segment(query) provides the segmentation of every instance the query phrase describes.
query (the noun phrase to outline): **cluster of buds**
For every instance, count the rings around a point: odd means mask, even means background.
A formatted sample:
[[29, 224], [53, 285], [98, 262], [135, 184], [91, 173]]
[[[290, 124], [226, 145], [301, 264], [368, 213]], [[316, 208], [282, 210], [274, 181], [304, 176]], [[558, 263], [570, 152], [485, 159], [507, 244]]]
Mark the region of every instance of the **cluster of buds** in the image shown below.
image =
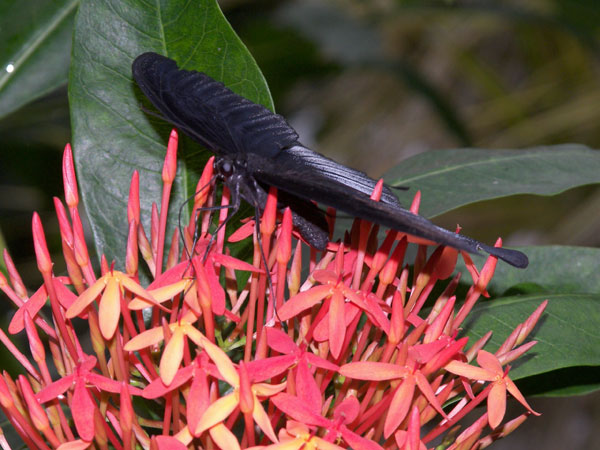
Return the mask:
[[[173, 234], [166, 254], [166, 228], [170, 194], [176, 167], [177, 133], [171, 133], [163, 173], [163, 194], [160, 205], [153, 204], [149, 239], [140, 220], [139, 175], [133, 174], [127, 213], [129, 228], [124, 271], [101, 258], [101, 277], [97, 277], [91, 265], [78, 210], [79, 201], [71, 149], [66, 147], [63, 162], [66, 205], [55, 199], [68, 275], [55, 275], [39, 217], [33, 216], [33, 236], [42, 285], [30, 296], [7, 252], [3, 253], [10, 280], [0, 274], [0, 288], [17, 307], [7, 333], [26, 333], [32, 359], [19, 351], [2, 329], [0, 338], [23, 367], [24, 373], [15, 378], [5, 371], [0, 378], [0, 407], [27, 447], [38, 449], [133, 448], [179, 449], [190, 448], [234, 450], [242, 448], [352, 450], [398, 449], [419, 450], [439, 445], [449, 449], [480, 449], [509, 433], [534, 412], [509, 377], [509, 364], [536, 343], [523, 343], [544, 310], [545, 302], [520, 325], [494, 354], [483, 349], [492, 332], [467, 347], [467, 337], [459, 337], [465, 318], [485, 292], [498, 260], [491, 255], [480, 270], [463, 254], [473, 284], [460, 304], [454, 295], [460, 275], [451, 279], [441, 294], [432, 296], [435, 284], [452, 276], [460, 252], [440, 246], [428, 257], [427, 243], [391, 230], [379, 246], [377, 226], [358, 220], [342, 241], [329, 244], [326, 252], [302, 251], [305, 245], [293, 230], [291, 211], [277, 211], [276, 191], [271, 191], [259, 225], [250, 218], [226, 239], [225, 226], [217, 226], [213, 212], [217, 201], [210, 187], [214, 162], [209, 159], [199, 183], [189, 224]], [[254, 256], [251, 264], [231, 256], [227, 242], [245, 239], [254, 236]], [[507, 391], [526, 408], [523, 414], [505, 423]], [[226, 188], [221, 196], [218, 223], [224, 225], [230, 198]], [[405, 260], [408, 241], [418, 243], [417, 255], [410, 265]], [[86, 320], [90, 335], [77, 336], [74, 325]], [[465, 426], [463, 418], [480, 405], [479, 418]], [[144, 288], [140, 283], [140, 272], [150, 273], [152, 282]], [[51, 320], [46, 320], [41, 308], [50, 303]], [[327, 215], [333, 229], [333, 210]], [[381, 182], [372, 197], [381, 194]], [[411, 209], [418, 210], [418, 195]]]

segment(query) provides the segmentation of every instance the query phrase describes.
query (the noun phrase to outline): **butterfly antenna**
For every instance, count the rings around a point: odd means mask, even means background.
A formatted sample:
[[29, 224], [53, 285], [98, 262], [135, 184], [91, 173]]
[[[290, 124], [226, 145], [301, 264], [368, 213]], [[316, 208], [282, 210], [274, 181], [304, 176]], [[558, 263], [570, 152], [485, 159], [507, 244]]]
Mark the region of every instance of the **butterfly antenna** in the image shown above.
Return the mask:
[[163, 121], [167, 121], [167, 119], [161, 114], [149, 108], [148, 108], [142, 104], [139, 104], [139, 109], [145, 113], [146, 114], [151, 116], [162, 120]]
[[[195, 226], [191, 249], [187, 248], [185, 236], [183, 232], [182, 221], [182, 213], [185, 206], [200, 193], [213, 184], [217, 176], [213, 176], [210, 181], [182, 203], [179, 209], [178, 218], [178, 226], [180, 234], [182, 237], [183, 245], [188, 258], [188, 263], [186, 268], [184, 271], [184, 275], [188, 271], [191, 265], [194, 251], [200, 236], [200, 223], [199, 218], [202, 213], [208, 211], [212, 212], [226, 208], [235, 208], [235, 205], [228, 205], [210, 206], [198, 208], [198, 210], [194, 212], [195, 216], [194, 221]], [[208, 243], [205, 253], [203, 257], [203, 262], [205, 262], [215, 237], [218, 232], [227, 222], [232, 215], [231, 213], [222, 224], [220, 224]], [[191, 286], [184, 292], [184, 295], [188, 293]], [[239, 200], [237, 206], [239, 209]]]
[[195, 213], [196, 217], [194, 219], [195, 227], [192, 246], [191, 250], [187, 248], [185, 237], [183, 230], [182, 223], [182, 214], [185, 207], [192, 200], [206, 189], [211, 186], [216, 178], [214, 175], [209, 182], [203, 186], [197, 191], [183, 202], [179, 208], [178, 215], [178, 228], [183, 241], [184, 248], [189, 260], [192, 258], [194, 249], [199, 237], [198, 220], [199, 215], [203, 212], [210, 209], [210, 207], [204, 208], [199, 208]]
[[[203, 258], [203, 262], [206, 261], [209, 251], [217, 236], [221, 229], [225, 227], [226, 225], [233, 217], [238, 211], [240, 206], [240, 202], [238, 198], [233, 204], [216, 206], [210, 207], [206, 209], [212, 212], [219, 210], [226, 209], [230, 209], [231, 211], [227, 216], [223, 222], [219, 224], [214, 233], [212, 233], [211, 238], [208, 243]], [[232, 199], [234, 196], [232, 194]]]
[[409, 186], [397, 185], [387, 185], [388, 187], [392, 189], [406, 191], [410, 189], [410, 187]]
[[274, 292], [272, 280], [268, 264], [262, 243], [262, 240], [260, 230], [260, 213], [259, 208], [255, 205], [255, 230], [263, 264], [265, 268], [265, 271], [269, 288], [269, 296], [272, 302], [274, 314], [281, 323], [283, 323], [280, 318], [278, 314], [276, 304], [276, 300], [274, 296]]

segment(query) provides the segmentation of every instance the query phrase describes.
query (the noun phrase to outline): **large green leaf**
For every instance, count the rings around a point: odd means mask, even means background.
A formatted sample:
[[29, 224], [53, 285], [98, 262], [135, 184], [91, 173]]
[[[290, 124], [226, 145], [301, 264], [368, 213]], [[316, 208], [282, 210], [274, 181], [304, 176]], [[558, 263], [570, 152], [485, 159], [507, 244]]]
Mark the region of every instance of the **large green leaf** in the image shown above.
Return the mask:
[[73, 23], [78, 0], [58, 0], [50, 2], [43, 0], [11, 0], [0, 2], [0, 29], [2, 33], [2, 43], [0, 47], [0, 118], [48, 92], [67, 81], [71, 44]]
[[522, 392], [527, 396], [536, 395], [541, 395], [547, 397], [562, 397], [588, 394], [600, 390], [600, 366], [573, 366], [529, 377], [523, 378], [518, 381], [518, 385]]
[[[503, 263], [498, 263], [493, 277], [487, 288], [492, 297], [506, 296], [508, 291], [532, 293], [559, 293], [563, 294], [576, 293], [600, 294], [600, 279], [597, 275], [600, 258], [600, 249], [596, 248], [569, 246], [526, 246], [517, 248], [529, 257], [529, 266], [525, 269], [518, 269]], [[468, 275], [463, 259], [459, 258], [457, 265], [457, 271], [463, 272], [463, 277], [457, 291], [459, 299], [471, 285], [472, 278]], [[482, 267], [486, 256], [478, 255], [471, 255], [477, 267]]]
[[[599, 373], [597, 369], [600, 364], [600, 333], [597, 328], [600, 321], [600, 295], [584, 294], [552, 294], [546, 295], [534, 294], [480, 302], [471, 313], [465, 325], [465, 332], [473, 342], [492, 329], [494, 333], [486, 349], [494, 352], [518, 324], [523, 322], [535, 309], [540, 304], [547, 299], [549, 304], [530, 338], [539, 342], [524, 357], [512, 363], [511, 378], [520, 379], [568, 368], [583, 367], [595, 367], [596, 378]], [[600, 377], [593, 380], [586, 379], [586, 383], [600, 385]]]
[[498, 264], [493, 278], [487, 290], [493, 295], [500, 295], [513, 286], [521, 284], [528, 284], [540, 291], [552, 293], [581, 293], [600, 294], [600, 278], [598, 274], [598, 263], [600, 259], [600, 249], [596, 248], [565, 246], [533, 246], [518, 248], [529, 256], [530, 265], [524, 270], [515, 268], [506, 264]]
[[579, 145], [569, 144], [547, 147], [539, 147], [521, 150], [499, 150], [465, 149], [440, 150], [423, 153], [407, 159], [386, 174], [386, 182], [392, 185], [409, 187], [408, 191], [400, 194], [404, 204], [410, 204], [410, 200], [418, 189], [423, 193], [420, 214], [431, 217], [470, 203], [517, 194], [555, 195], [571, 188], [600, 182], [600, 152]]
[[[136, 56], [147, 51], [155, 51], [175, 59], [182, 68], [203, 71], [220, 80], [241, 95], [272, 108], [272, 101], [264, 79], [254, 60], [223, 16], [215, 0], [196, 2], [174, 0], [152, 3], [135, 0], [97, 0], [82, 3], [77, 16], [69, 88], [75, 156], [80, 184], [98, 251], [119, 262], [123, 261], [127, 230], [126, 205], [129, 180], [135, 168], [140, 172], [142, 207], [147, 231], [151, 201], [160, 201], [162, 163], [170, 128], [165, 122], [142, 112], [141, 106], [151, 107], [131, 78], [131, 63]], [[174, 217], [179, 206], [193, 193], [199, 168], [207, 158], [198, 145], [180, 138], [179, 169], [170, 214]]]

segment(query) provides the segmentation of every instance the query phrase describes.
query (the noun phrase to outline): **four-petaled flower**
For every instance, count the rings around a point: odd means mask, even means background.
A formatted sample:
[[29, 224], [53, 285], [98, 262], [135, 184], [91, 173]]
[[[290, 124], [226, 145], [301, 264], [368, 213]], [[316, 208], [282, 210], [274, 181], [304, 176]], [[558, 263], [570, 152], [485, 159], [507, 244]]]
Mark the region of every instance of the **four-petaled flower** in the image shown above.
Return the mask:
[[510, 392], [514, 397], [534, 415], [540, 415], [532, 409], [514, 383], [508, 376], [509, 367], [504, 371], [501, 364], [496, 356], [484, 350], [479, 350], [477, 357], [477, 362], [482, 367], [476, 367], [466, 363], [458, 361], [452, 361], [443, 368], [449, 372], [474, 380], [491, 382], [490, 391], [487, 398], [488, 410], [488, 418], [490, 427], [494, 429], [501, 423], [506, 411], [506, 391]]
[[309, 426], [315, 426], [327, 430], [327, 434], [323, 438], [329, 442], [333, 442], [342, 439], [354, 450], [382, 450], [382, 447], [373, 441], [365, 438], [357, 434], [348, 428], [347, 424], [352, 423], [358, 416], [360, 406], [358, 401], [355, 396], [349, 396], [337, 405], [333, 413], [333, 419], [329, 419], [314, 411], [310, 408], [299, 398], [285, 393], [280, 393], [272, 398], [273, 403], [282, 411], [295, 420]]
[[116, 331], [121, 313], [121, 301], [124, 291], [126, 290], [137, 296], [145, 299], [154, 304], [158, 304], [153, 296], [125, 273], [111, 269], [94, 283], [80, 295], [77, 299], [67, 310], [66, 317], [70, 319], [75, 317], [82, 313], [102, 292], [102, 296], [99, 303], [99, 324], [102, 335], [106, 340], [111, 339]]
[[394, 380], [402, 380], [394, 392], [384, 425], [384, 434], [386, 438], [393, 434], [405, 418], [413, 402], [415, 387], [418, 387], [429, 403], [438, 413], [447, 418], [425, 374], [421, 371], [417, 362], [409, 356], [404, 365], [379, 362], [356, 362], [343, 365], [339, 371], [342, 375], [355, 379], [375, 381]]
[[[317, 270], [313, 272], [312, 277], [321, 284], [304, 291], [289, 299], [278, 311], [279, 318], [284, 322], [308, 309], [325, 299], [329, 299], [329, 309], [322, 322], [328, 326], [328, 338], [332, 355], [337, 359], [340, 354], [345, 338], [347, 324], [362, 311], [371, 317], [373, 321], [385, 331], [389, 333], [389, 321], [379, 305], [369, 296], [346, 285], [342, 277], [331, 270]], [[347, 298], [350, 303], [345, 303]], [[343, 251], [342, 247], [339, 251]]]
[[[277, 438], [271, 424], [269, 417], [265, 411], [258, 397], [270, 397], [282, 391], [286, 386], [286, 382], [276, 385], [264, 383], [252, 383], [252, 381], [263, 381], [261, 380], [251, 380], [246, 365], [241, 361], [237, 369], [224, 351], [204, 337], [202, 337], [202, 346], [217, 367], [223, 378], [233, 387], [233, 391], [212, 403], [205, 411], [192, 434], [198, 436], [204, 431], [222, 422], [237, 408], [244, 414], [246, 422], [246, 429], [253, 434], [253, 423], [249, 423], [252, 419], [272, 442], [277, 442]], [[269, 363], [265, 359], [265, 364]]]
[[[58, 397], [74, 385], [73, 400], [71, 403], [72, 415], [77, 431], [84, 441], [89, 442], [94, 438], [94, 412], [97, 406], [92, 397], [87, 386], [90, 385], [102, 391], [114, 393], [121, 393], [122, 383], [116, 380], [110, 379], [92, 371], [96, 365], [97, 359], [92, 356], [86, 356], [77, 365], [72, 373], [63, 377], [47, 386], [36, 394], [36, 398], [42, 404]], [[129, 393], [135, 395], [141, 395], [142, 391], [140, 389], [130, 386]]]
[[[338, 370], [338, 366], [310, 352], [306, 351], [306, 343], [298, 347], [291, 338], [280, 330], [273, 328], [266, 328], [267, 344], [274, 350], [284, 355], [282, 356], [269, 359], [281, 359], [288, 362], [288, 367], [292, 367], [288, 378], [288, 392], [292, 386], [289, 385], [290, 381], [294, 380], [295, 395], [299, 398], [310, 408], [315, 412], [319, 412], [322, 407], [322, 397], [321, 392], [313, 375], [314, 371], [319, 368], [334, 372]], [[310, 363], [312, 370], [308, 367]]]
[[[169, 329], [172, 334], [162, 354], [159, 367], [161, 380], [167, 385], [172, 382], [178, 370], [184, 355], [185, 339], [188, 338], [200, 347], [202, 341], [203, 335], [193, 324], [197, 319], [193, 312], [189, 311], [184, 317], [175, 322], [168, 325]], [[165, 330], [161, 325], [157, 327], [147, 330], [134, 337], [124, 345], [124, 350], [129, 351], [134, 351], [157, 344], [165, 338]]]

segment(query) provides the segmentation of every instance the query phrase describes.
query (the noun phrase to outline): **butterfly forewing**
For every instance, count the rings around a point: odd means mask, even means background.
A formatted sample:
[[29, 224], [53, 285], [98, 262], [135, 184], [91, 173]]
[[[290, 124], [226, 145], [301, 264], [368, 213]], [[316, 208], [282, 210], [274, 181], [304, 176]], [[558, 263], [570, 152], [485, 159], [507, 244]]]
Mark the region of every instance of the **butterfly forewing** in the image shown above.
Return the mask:
[[257, 154], [268, 157], [274, 156], [280, 151], [297, 143], [298, 135], [282, 116], [274, 114], [263, 106], [254, 103], [234, 93], [219, 82], [202, 73], [194, 71], [179, 70], [175, 61], [154, 53], [144, 53], [136, 58], [133, 64], [133, 76], [144, 93], [167, 120], [174, 124], [210, 150], [220, 155], [240, 155]]

